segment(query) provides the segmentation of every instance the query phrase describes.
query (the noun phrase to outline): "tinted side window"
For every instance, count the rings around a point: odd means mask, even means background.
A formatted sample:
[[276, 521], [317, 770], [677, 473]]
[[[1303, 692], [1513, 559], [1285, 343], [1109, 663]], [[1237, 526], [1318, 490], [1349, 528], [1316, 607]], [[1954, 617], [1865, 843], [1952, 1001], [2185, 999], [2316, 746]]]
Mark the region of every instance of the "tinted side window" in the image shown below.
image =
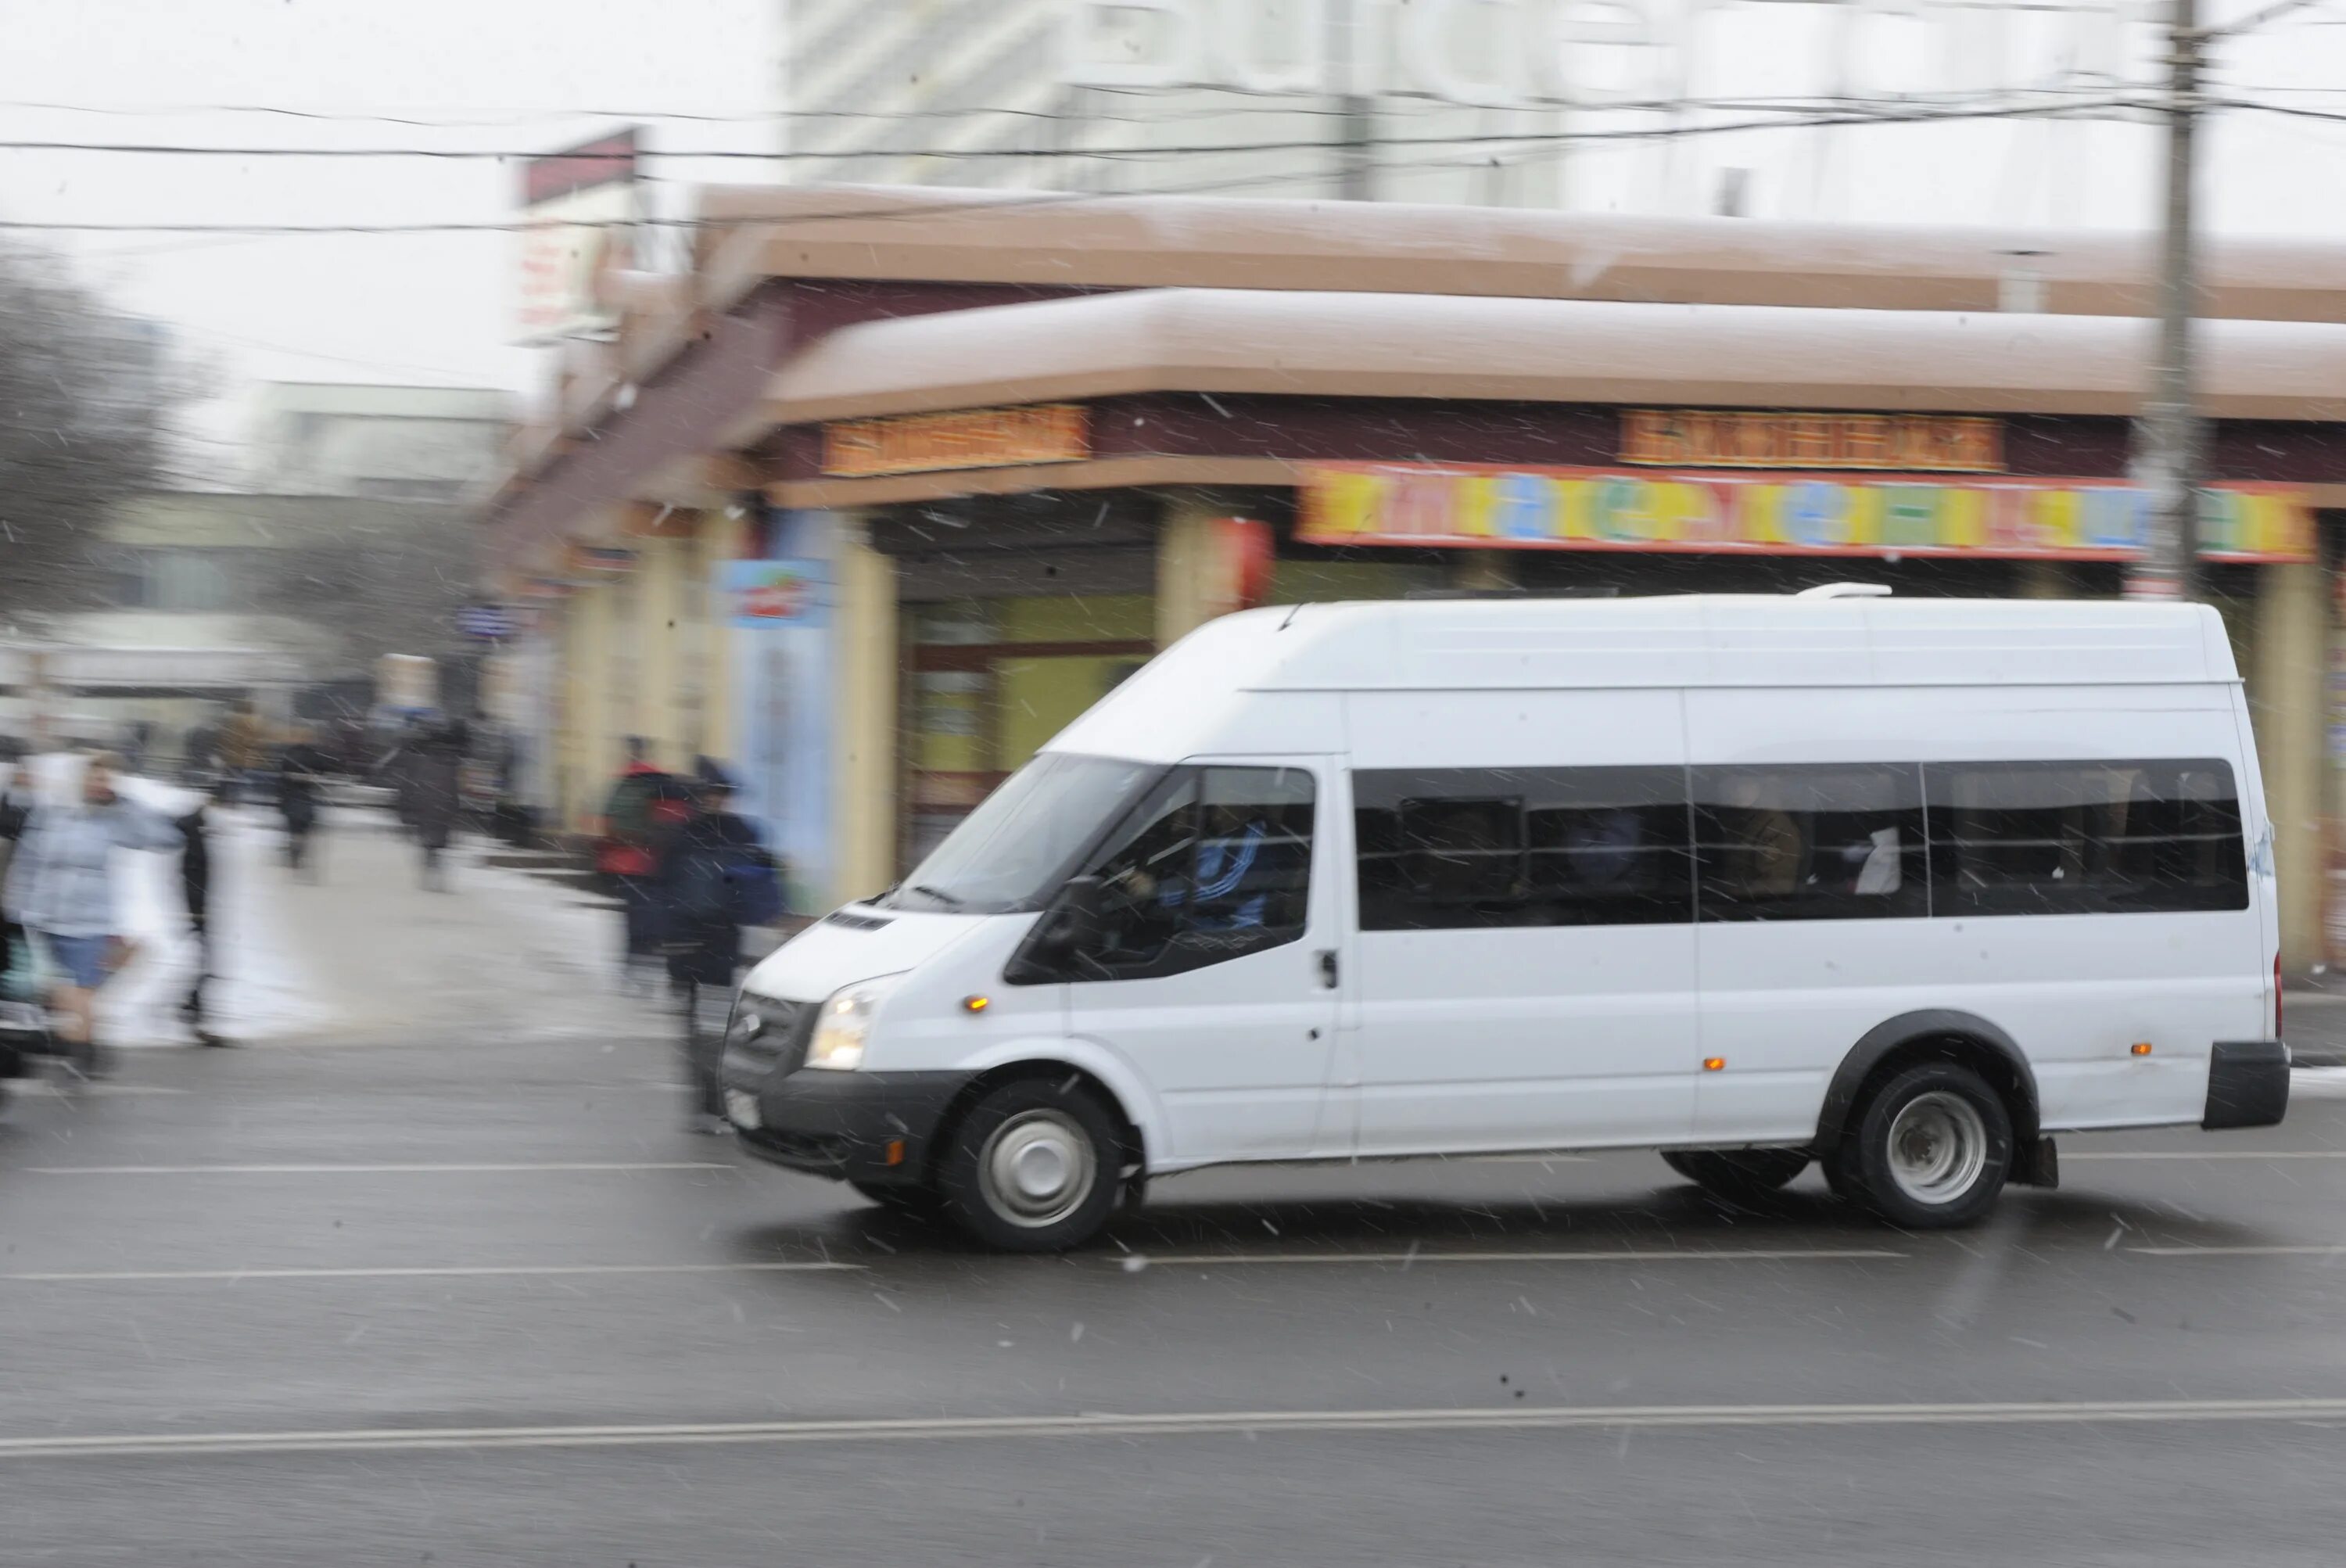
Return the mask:
[[2076, 764], [2008, 763], [1931, 765], [1924, 769], [1931, 812], [1934, 909], [1940, 915], [2171, 911], [2242, 909], [2248, 905], [2245, 850], [2236, 785], [2228, 762], [2208, 759]]
[[1930, 906], [1920, 769], [1909, 765], [1862, 766], [1717, 767], [1693, 769], [1699, 917], [1705, 921], [1858, 919], [1926, 915]]
[[1085, 971], [1098, 979], [1174, 973], [1300, 939], [1307, 919], [1315, 799], [1311, 775], [1295, 769], [1210, 768], [1178, 770], [1158, 786], [1127, 819], [1086, 870], [1102, 883], [1099, 939], [1080, 957]]
[[1354, 774], [1360, 913], [1364, 931], [1685, 922], [1692, 917], [1692, 881], [1687, 835], [1685, 773], [1678, 768], [1362, 770]]

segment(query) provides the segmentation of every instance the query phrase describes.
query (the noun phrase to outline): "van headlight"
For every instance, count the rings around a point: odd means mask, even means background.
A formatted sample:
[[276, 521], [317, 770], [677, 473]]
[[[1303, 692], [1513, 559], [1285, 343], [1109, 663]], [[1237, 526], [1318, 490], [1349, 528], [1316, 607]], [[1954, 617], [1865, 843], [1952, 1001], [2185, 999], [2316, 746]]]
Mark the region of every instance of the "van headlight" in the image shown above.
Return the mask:
[[823, 1003], [811, 1042], [804, 1064], [807, 1068], [843, 1071], [856, 1070], [862, 1066], [868, 1036], [882, 1001], [901, 977], [891, 976], [862, 982], [842, 989]]

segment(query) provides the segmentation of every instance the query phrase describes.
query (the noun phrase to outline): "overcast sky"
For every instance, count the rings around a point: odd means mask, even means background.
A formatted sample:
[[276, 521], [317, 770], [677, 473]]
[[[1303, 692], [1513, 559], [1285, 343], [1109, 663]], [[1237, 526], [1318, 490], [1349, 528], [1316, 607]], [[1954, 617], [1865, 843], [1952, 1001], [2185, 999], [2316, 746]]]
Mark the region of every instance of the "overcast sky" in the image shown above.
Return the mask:
[[[626, 122], [549, 112], [583, 109], [755, 116], [775, 108], [779, 0], [20, 0], [0, 10], [0, 141], [172, 142], [277, 147], [397, 145], [526, 150], [561, 148]], [[283, 237], [33, 236], [87, 258], [89, 274], [122, 307], [164, 320], [224, 371], [226, 379], [368, 380], [529, 386], [533, 354], [510, 347], [515, 242], [509, 234]], [[514, 219], [517, 176], [511, 166], [487, 160], [213, 158], [0, 149], [0, 219], [19, 222], [499, 222]], [[668, 124], [654, 129], [655, 146], [750, 148], [774, 145], [771, 124]], [[445, 128], [219, 111], [238, 105], [499, 123]], [[756, 164], [667, 166], [678, 178], [755, 178]]]

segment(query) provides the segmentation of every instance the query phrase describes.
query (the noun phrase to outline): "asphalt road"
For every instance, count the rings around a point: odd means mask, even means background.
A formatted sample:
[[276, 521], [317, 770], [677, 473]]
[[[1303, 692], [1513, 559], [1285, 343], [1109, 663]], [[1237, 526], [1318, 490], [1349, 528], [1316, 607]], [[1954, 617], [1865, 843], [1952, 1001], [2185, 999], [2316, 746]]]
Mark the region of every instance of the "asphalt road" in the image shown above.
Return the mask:
[[0, 1120], [0, 1561], [15, 1565], [987, 1563], [2336, 1563], [2346, 1541], [2346, 1376], [2337, 1329], [2345, 1303], [2346, 1088], [2303, 1074], [2297, 1111], [2274, 1132], [2070, 1139], [2063, 1191], [2012, 1194], [1991, 1227], [1958, 1237], [1907, 1237], [1855, 1220], [1807, 1179], [1775, 1210], [1731, 1214], [1691, 1194], [1651, 1156], [1204, 1174], [1168, 1183], [1098, 1250], [1064, 1259], [980, 1257], [821, 1183], [740, 1164], [728, 1143], [684, 1135], [663, 1049], [644, 1040], [442, 1038], [403, 1044], [136, 1053], [110, 1091], [24, 1098]]

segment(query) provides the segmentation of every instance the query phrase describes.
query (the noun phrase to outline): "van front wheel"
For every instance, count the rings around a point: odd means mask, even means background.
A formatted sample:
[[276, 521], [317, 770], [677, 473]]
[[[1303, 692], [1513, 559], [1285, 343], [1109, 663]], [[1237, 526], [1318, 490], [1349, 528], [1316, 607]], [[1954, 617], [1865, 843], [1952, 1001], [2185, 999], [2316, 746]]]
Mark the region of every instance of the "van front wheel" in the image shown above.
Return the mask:
[[1810, 1161], [1805, 1151], [1780, 1149], [1751, 1149], [1748, 1150], [1676, 1150], [1664, 1152], [1662, 1157], [1670, 1167], [1714, 1196], [1729, 1202], [1748, 1203], [1770, 1196], [1801, 1173]]
[[1974, 1223], [1993, 1205], [2006, 1179], [2014, 1152], [2010, 1117], [2001, 1099], [1974, 1072], [1950, 1063], [1934, 1063], [1909, 1069], [1887, 1081], [1869, 1098], [1837, 1156], [1839, 1186], [1872, 1212], [1898, 1226], [1918, 1229], [1951, 1228]]
[[1003, 1085], [980, 1100], [961, 1120], [944, 1154], [940, 1187], [946, 1210], [962, 1228], [983, 1244], [1005, 1250], [1042, 1252], [1069, 1249], [1091, 1238], [1106, 1222], [1119, 1195], [1118, 1141], [1114, 1120], [1095, 1096], [1079, 1086], [1058, 1080], [1022, 1080]]

